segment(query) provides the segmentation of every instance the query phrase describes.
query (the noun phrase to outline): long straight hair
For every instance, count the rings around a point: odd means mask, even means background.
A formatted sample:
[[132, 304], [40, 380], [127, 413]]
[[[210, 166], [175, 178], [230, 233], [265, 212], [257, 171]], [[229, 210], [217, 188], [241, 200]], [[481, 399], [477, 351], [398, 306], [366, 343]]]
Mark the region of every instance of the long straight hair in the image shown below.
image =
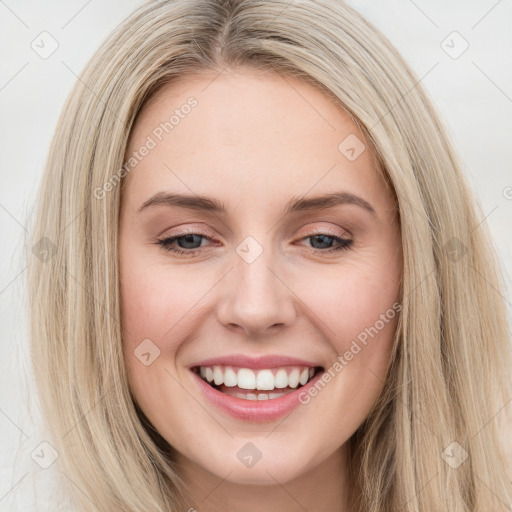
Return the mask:
[[175, 462], [173, 449], [155, 431], [132, 400], [123, 362], [117, 242], [124, 158], [130, 133], [138, 113], [161, 85], [198, 73], [218, 73], [227, 68], [248, 68], [302, 78], [331, 96], [361, 128], [396, 196], [401, 228], [403, 264], [400, 315], [385, 387], [369, 415], [349, 441], [351, 473], [360, 491], [354, 509], [363, 512], [497, 511], [512, 506], [511, 489], [500, 433], [504, 413], [499, 411], [512, 396], [510, 342], [502, 285], [504, 281], [482, 212], [464, 177], [461, 164], [436, 111], [414, 73], [390, 43], [377, 29], [341, 0], [161, 0], [144, 3], [113, 32], [92, 57], [69, 96], [56, 127], [40, 188], [30, 244], [46, 250], [29, 253], [28, 291], [30, 300], [31, 356], [43, 411], [73, 497], [82, 510], [166, 512], [179, 510], [186, 502], [186, 488]]

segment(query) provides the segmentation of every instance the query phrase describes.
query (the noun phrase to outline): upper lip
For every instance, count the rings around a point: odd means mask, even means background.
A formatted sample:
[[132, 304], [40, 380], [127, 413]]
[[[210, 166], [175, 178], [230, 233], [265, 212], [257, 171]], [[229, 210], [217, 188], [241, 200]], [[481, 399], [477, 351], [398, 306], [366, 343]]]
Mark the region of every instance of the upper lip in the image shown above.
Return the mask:
[[196, 362], [190, 366], [190, 368], [202, 366], [227, 365], [235, 366], [245, 368], [255, 369], [276, 368], [285, 366], [316, 367], [322, 366], [321, 364], [293, 357], [281, 355], [267, 355], [255, 357], [239, 354], [232, 354], [228, 355], [211, 358]]

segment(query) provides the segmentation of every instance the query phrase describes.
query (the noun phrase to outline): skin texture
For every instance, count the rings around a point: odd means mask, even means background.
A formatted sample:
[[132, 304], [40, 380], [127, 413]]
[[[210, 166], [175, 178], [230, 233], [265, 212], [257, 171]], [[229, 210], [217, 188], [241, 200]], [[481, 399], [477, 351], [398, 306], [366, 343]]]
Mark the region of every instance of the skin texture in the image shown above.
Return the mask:
[[[193, 489], [191, 506], [202, 512], [226, 510], [347, 511], [348, 478], [346, 442], [369, 414], [383, 386], [392, 348], [397, 317], [388, 321], [318, 395], [283, 419], [261, 423], [236, 419], [217, 409], [201, 394], [188, 367], [201, 359], [236, 353], [253, 355], [276, 354], [299, 357], [329, 367], [346, 352], [360, 333], [372, 326], [398, 300], [402, 267], [399, 225], [394, 196], [377, 170], [375, 156], [369, 146], [352, 162], [337, 146], [352, 133], [364, 142], [362, 133], [341, 107], [320, 90], [296, 78], [244, 69], [191, 76], [161, 88], [137, 117], [126, 155], [132, 155], [150, 136], [158, 142], [125, 178], [120, 219], [119, 247], [124, 355], [132, 394], [157, 431], [178, 451], [178, 463]], [[353, 203], [320, 210], [282, 214], [288, 200], [340, 191], [357, 194], [373, 206], [376, 216]], [[225, 203], [227, 214], [189, 211], [176, 206], [156, 205], [137, 211], [146, 200], [159, 191], [209, 196]], [[160, 142], [151, 134], [192, 96], [199, 102]], [[200, 247], [193, 256], [172, 254], [155, 241], [180, 234], [182, 228], [205, 237], [172, 246], [185, 251]], [[264, 252], [250, 265], [235, 250], [248, 235], [256, 239]], [[133, 354], [141, 342], [148, 338], [161, 352], [148, 367]], [[260, 450], [262, 457], [253, 467], [245, 467], [236, 454], [249, 440]], [[328, 247], [339, 245], [331, 238], [310, 238], [320, 234], [352, 239], [354, 243], [346, 250], [328, 253]]]

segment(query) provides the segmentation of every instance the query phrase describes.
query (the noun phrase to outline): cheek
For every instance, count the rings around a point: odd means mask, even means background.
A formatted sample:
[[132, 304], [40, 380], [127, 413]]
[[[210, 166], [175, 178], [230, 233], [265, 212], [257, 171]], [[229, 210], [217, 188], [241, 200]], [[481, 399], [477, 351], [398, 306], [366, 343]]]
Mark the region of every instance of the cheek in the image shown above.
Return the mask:
[[[179, 406], [188, 400], [187, 394], [176, 380], [176, 357], [181, 346], [186, 343], [187, 337], [190, 333], [190, 322], [199, 297], [206, 292], [199, 293], [189, 275], [178, 269], [171, 270], [168, 266], [141, 262], [142, 258], [133, 257], [123, 265], [120, 274], [122, 310], [121, 320], [123, 332], [123, 352], [131, 393], [148, 418], [154, 425], [158, 425], [161, 418], [162, 401], [174, 410], [181, 410]], [[143, 354], [150, 354], [145, 359]]]
[[[198, 323], [204, 316], [208, 291], [214, 286], [216, 277], [205, 271], [201, 273], [178, 265], [172, 266], [153, 261], [149, 258], [137, 257], [132, 252], [130, 257], [122, 261], [120, 275], [122, 312], [121, 319], [123, 334], [123, 354], [131, 389], [135, 397], [146, 413], [159, 409], [159, 400], [167, 390], [177, 404], [187, 400], [187, 396], [172, 376], [179, 376], [178, 360], [180, 351], [192, 341]], [[145, 360], [141, 355], [149, 353]]]
[[142, 258], [133, 257], [122, 262], [120, 274], [122, 311], [121, 320], [123, 335], [123, 350], [125, 365], [128, 371], [132, 389], [140, 402], [152, 398], [143, 390], [154, 389], [156, 382], [161, 379], [165, 370], [173, 372], [174, 360], [180, 344], [172, 340], [180, 340], [179, 331], [187, 324], [187, 313], [192, 307], [194, 293], [177, 271], [170, 274], [169, 269], [143, 260]]
[[170, 343], [174, 339], [180, 339], [176, 335], [189, 321], [189, 317], [192, 311], [197, 308], [198, 297], [204, 294], [205, 282], [193, 279], [193, 275], [178, 268], [172, 269], [163, 265], [144, 265], [135, 263], [128, 263], [121, 274], [122, 318], [123, 329], [125, 333], [125, 344], [127, 349], [132, 349], [145, 338], [150, 338], [161, 348], [171, 352], [175, 347]]
[[[322, 331], [334, 350], [329, 371], [331, 378], [326, 386], [331, 389], [329, 399], [334, 406], [331, 411], [333, 422], [342, 421], [349, 431], [356, 429], [370, 411], [384, 384], [400, 310], [399, 298], [400, 262], [392, 259], [389, 264], [377, 258], [362, 258], [356, 262], [337, 267], [332, 272], [316, 273], [314, 279], [300, 281], [297, 291], [314, 314], [317, 319], [316, 326]], [[318, 416], [324, 421], [325, 412]]]
[[392, 307], [399, 299], [399, 283], [400, 279], [399, 262], [392, 259], [387, 262], [377, 257], [368, 257], [336, 266], [327, 267], [323, 272], [315, 272], [314, 275], [299, 274], [295, 288], [297, 294], [321, 322], [322, 329], [339, 354], [349, 348], [351, 341], [359, 337], [363, 339], [369, 330], [374, 333], [373, 327], [377, 328], [379, 337], [388, 337], [394, 330], [392, 324], [396, 314]]

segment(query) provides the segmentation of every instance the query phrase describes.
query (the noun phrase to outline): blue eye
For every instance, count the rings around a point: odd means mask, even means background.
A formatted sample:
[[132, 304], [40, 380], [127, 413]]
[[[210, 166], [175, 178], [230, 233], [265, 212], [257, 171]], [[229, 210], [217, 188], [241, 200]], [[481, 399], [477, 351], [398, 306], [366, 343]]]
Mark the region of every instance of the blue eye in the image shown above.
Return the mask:
[[[202, 250], [201, 245], [202, 239], [211, 240], [207, 236], [195, 233], [189, 233], [181, 235], [159, 239], [156, 243], [161, 246], [167, 251], [179, 255], [184, 255], [191, 256]], [[339, 237], [332, 235], [320, 233], [304, 237], [303, 240], [309, 239], [315, 243], [319, 242], [320, 247], [312, 247], [313, 252], [334, 252], [349, 249], [354, 241], [351, 239]], [[172, 246], [176, 242], [179, 247]]]
[[[317, 234], [306, 237], [312, 240], [321, 239], [323, 244], [328, 243], [327, 252], [333, 251], [337, 251], [347, 249], [352, 245], [353, 241], [352, 239], [348, 239], [326, 234]], [[339, 245], [332, 247], [332, 241], [333, 241]], [[331, 242], [325, 242], [326, 239], [331, 239]], [[317, 247], [314, 249], [323, 249]]]
[[[160, 245], [167, 251], [182, 255], [189, 255], [194, 254], [198, 251], [201, 244], [202, 239], [207, 237], [203, 235], [192, 233], [187, 233], [187, 234], [178, 236], [161, 239], [157, 242]], [[177, 248], [172, 246], [173, 242], [178, 242], [181, 248]], [[199, 243], [198, 247], [195, 246]]]

